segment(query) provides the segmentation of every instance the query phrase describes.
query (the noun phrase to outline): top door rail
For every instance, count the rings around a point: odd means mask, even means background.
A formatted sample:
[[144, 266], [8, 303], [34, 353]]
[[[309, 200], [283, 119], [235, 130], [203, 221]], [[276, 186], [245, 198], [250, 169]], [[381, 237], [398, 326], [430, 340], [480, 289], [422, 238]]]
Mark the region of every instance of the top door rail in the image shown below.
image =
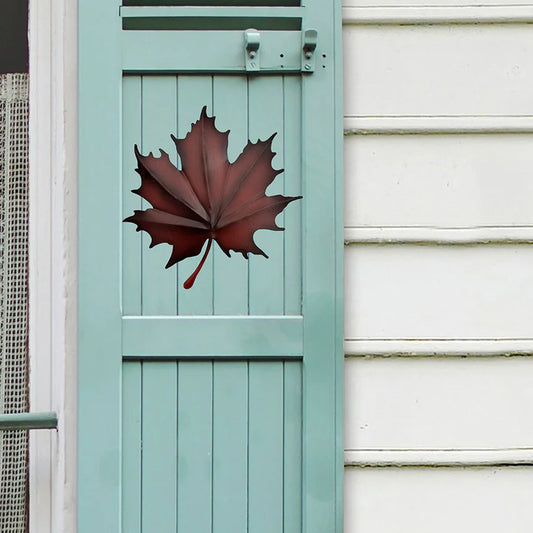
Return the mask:
[[227, 18], [303, 18], [304, 7], [246, 7], [220, 6], [214, 11], [213, 6], [120, 6], [120, 16], [125, 19], [132, 18], [201, 18], [205, 17], [212, 18], [216, 12], [216, 17]]

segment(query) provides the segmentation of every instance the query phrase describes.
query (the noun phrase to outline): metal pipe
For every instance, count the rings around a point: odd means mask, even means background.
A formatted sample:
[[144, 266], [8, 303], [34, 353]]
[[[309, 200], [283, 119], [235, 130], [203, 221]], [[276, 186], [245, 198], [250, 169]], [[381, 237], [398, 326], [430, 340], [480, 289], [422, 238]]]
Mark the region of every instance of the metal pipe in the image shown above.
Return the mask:
[[39, 413], [26, 413], [4, 414], [0, 414], [0, 430], [19, 430], [42, 429], [57, 429], [58, 421], [56, 412], [41, 412]]

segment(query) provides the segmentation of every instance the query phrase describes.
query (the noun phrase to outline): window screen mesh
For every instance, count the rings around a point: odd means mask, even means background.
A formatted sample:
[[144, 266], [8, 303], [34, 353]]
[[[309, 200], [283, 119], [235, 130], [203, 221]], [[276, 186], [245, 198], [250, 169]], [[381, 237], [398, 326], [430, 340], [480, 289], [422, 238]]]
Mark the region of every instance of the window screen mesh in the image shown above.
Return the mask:
[[[0, 344], [0, 413], [22, 413], [28, 410], [27, 371], [27, 250], [28, 226], [28, 196], [27, 192], [28, 164], [28, 74], [0, 74]], [[0, 431], [0, 532], [5, 533], [22, 533], [26, 531], [27, 517], [27, 462], [28, 446], [27, 431]]]

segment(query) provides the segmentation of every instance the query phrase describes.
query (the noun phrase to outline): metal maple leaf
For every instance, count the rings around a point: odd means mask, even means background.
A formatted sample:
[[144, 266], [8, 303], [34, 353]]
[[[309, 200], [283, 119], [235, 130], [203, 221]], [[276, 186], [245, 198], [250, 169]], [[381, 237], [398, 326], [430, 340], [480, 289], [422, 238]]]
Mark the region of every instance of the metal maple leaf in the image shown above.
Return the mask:
[[169, 243], [173, 248], [166, 269], [184, 259], [200, 253], [206, 240], [208, 244], [198, 267], [184, 283], [186, 290], [192, 286], [209, 253], [213, 240], [217, 242], [224, 253], [230, 257], [230, 250], [242, 253], [245, 258], [251, 253], [269, 257], [254, 243], [253, 234], [257, 229], [284, 230], [275, 224], [275, 218], [289, 203], [303, 197], [265, 196], [266, 187], [284, 170], [273, 170], [271, 163], [275, 154], [271, 148], [275, 133], [265, 141], [258, 140], [255, 144], [249, 141], [235, 162], [229, 164], [227, 152], [229, 130], [221, 133], [214, 125], [215, 117], [208, 117], [204, 106], [199, 119], [183, 139], [177, 139], [171, 135], [182, 163], [182, 170], [177, 169], [170, 161], [168, 154], [162, 150], [159, 157], [141, 155], [136, 144], [135, 150], [141, 182], [140, 188], [132, 191], [147, 200], [153, 207], [143, 211], [135, 210], [133, 215], [123, 221], [137, 224], [137, 231], [143, 230], [149, 233], [152, 239], [150, 248], [161, 243]]

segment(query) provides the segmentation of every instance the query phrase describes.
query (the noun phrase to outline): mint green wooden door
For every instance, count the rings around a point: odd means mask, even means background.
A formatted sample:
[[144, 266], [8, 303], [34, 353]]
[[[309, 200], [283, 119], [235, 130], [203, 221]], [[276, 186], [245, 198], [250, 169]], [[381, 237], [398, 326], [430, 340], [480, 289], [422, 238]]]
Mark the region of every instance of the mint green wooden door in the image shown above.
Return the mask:
[[[79, 532], [167, 533], [326, 532], [342, 530], [342, 318], [340, 162], [339, 33], [339, 4], [314, 0], [301, 7], [295, 1], [220, 3], [224, 7], [190, 6], [140, 6], [136, 0], [122, 7], [110, 0], [80, 0], [79, 116]], [[197, 264], [199, 257], [187, 259], [166, 270], [170, 247], [164, 244], [149, 249], [150, 236], [121, 221], [148, 203], [130, 192], [140, 185], [133, 148], [136, 143], [143, 154], [163, 149], [177, 162], [170, 134], [183, 138], [205, 104], [220, 130], [229, 130], [229, 160], [234, 161], [248, 140], [266, 139], [275, 131], [273, 167], [286, 169], [267, 190], [267, 194], [303, 195], [303, 200], [290, 204], [277, 220], [285, 232], [257, 231], [255, 241], [270, 256], [227, 257], [215, 245], [192, 290], [182, 286]], [[245, 57], [245, 31], [250, 25], [259, 29], [260, 41], [254, 66]], [[304, 48], [307, 29], [317, 30], [317, 46]]]

